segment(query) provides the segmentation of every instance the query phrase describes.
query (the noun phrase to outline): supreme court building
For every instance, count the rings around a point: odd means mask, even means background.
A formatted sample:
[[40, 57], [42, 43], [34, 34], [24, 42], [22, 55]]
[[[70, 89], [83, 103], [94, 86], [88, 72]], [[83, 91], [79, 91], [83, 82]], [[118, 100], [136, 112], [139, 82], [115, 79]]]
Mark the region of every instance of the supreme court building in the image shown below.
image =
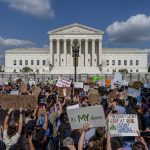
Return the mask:
[[48, 30], [49, 40], [49, 48], [22, 48], [7, 50], [5, 53], [5, 72], [15, 72], [13, 71], [19, 72], [25, 67], [30, 67], [34, 72], [38, 71], [39, 73], [62, 74], [74, 74], [74, 62], [72, 56], [73, 54], [72, 47], [75, 40], [79, 43], [79, 56], [77, 62], [78, 66], [77, 67], [77, 74], [100, 74], [102, 73], [106, 74], [121, 70], [122, 69], [126, 69], [130, 72], [136, 73], [134, 72], [146, 73], [148, 70], [148, 59], [147, 61], [148, 54], [143, 50], [138, 49], [134, 48], [102, 48], [102, 41], [104, 32], [100, 30], [76, 23], [69, 25], [49, 31]]

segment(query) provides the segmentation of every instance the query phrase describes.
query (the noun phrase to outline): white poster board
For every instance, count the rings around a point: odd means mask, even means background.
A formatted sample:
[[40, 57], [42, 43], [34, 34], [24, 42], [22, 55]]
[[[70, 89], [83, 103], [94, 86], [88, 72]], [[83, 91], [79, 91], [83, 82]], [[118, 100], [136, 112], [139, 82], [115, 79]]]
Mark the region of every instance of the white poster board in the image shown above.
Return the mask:
[[118, 81], [121, 83], [122, 81], [122, 74], [118, 72], [115, 72], [114, 81], [114, 83]]
[[10, 91], [10, 95], [19, 95], [19, 91], [15, 90], [11, 90], [13, 91]]
[[138, 121], [137, 116], [136, 114], [109, 114], [108, 118], [109, 120], [109, 125], [108, 123], [109, 129], [110, 134], [111, 132], [111, 136], [137, 136], [137, 131], [139, 131], [138, 125]]
[[150, 83], [144, 83], [144, 88], [150, 88]]
[[83, 82], [74, 82], [74, 87], [77, 88], [83, 88]]
[[128, 96], [131, 96], [136, 98], [137, 97], [141, 95], [141, 90], [139, 90], [132, 88], [128, 88], [127, 93]]
[[72, 81], [68, 79], [63, 77], [59, 77], [57, 82], [56, 85], [58, 87], [70, 87]]
[[105, 87], [105, 80], [99, 80], [98, 83], [99, 86]]
[[84, 85], [84, 89], [83, 87], [84, 92], [88, 92], [89, 88], [89, 85]]
[[71, 128], [72, 130], [75, 129], [81, 129], [83, 126], [83, 124], [88, 123], [90, 124], [90, 128], [93, 127], [105, 127], [106, 125], [106, 124], [103, 108], [101, 105], [96, 105], [96, 106], [80, 107], [81, 108], [71, 109], [67, 110], [67, 112], [70, 124], [71, 124]]

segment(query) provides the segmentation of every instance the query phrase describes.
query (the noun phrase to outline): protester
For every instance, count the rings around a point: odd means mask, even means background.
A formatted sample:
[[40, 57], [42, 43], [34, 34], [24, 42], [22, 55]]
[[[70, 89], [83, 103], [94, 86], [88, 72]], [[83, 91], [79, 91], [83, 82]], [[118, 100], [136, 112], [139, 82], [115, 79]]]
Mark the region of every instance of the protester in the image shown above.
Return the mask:
[[[17, 124], [16, 120], [17, 116], [13, 116], [16, 114], [17, 108], [10, 108], [5, 116], [4, 123], [0, 128], [0, 150], [44, 150], [114, 150], [146, 150], [150, 149], [150, 88], [146, 88], [143, 86], [144, 82], [143, 79], [140, 88], [141, 92], [140, 97], [136, 97], [133, 93], [129, 93], [132, 95], [120, 95], [127, 92], [128, 88], [132, 88], [135, 90], [139, 90], [139, 88], [136, 89], [131, 86], [126, 85], [122, 85], [119, 81], [113, 84], [113, 88], [111, 88], [111, 85], [103, 86], [96, 84], [98, 82], [89, 81], [85, 83], [87, 89], [81, 88], [73, 88], [73, 82], [68, 87], [69, 79], [67, 79], [65, 83], [68, 86], [63, 89], [58, 87], [57, 88], [57, 83], [52, 85], [41, 83], [36, 83], [31, 79], [28, 85], [24, 86], [26, 88], [22, 90], [21, 86], [25, 83], [15, 83], [9, 82], [9, 85], [0, 85], [0, 93], [4, 95], [10, 95], [12, 90], [18, 90], [21, 96], [33, 96], [33, 95], [37, 97], [37, 106], [33, 109], [29, 107], [24, 109], [20, 108], [18, 117], [19, 121]], [[78, 108], [93, 107], [99, 105], [101, 105], [104, 111], [106, 123], [106, 127], [93, 127], [92, 125], [85, 121], [82, 128], [75, 129], [73, 130], [68, 116], [68, 112], [69, 107], [74, 106]], [[109, 127], [109, 123], [110, 115], [133, 115], [137, 116], [137, 125], [139, 129], [135, 135], [137, 136], [113, 136]], [[94, 99], [96, 94], [100, 94], [96, 101], [92, 99], [92, 102], [90, 97]], [[121, 126], [120, 128], [122, 132], [125, 126]], [[96, 93], [90, 96], [92, 90]], [[5, 111], [2, 104], [1, 111]]]

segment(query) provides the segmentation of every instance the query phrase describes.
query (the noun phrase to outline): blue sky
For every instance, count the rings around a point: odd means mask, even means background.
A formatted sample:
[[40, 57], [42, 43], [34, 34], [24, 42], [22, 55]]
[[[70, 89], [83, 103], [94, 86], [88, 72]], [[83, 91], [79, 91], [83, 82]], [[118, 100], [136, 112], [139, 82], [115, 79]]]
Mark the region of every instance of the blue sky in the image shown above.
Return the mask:
[[150, 4], [150, 0], [0, 0], [0, 54], [1, 59], [0, 63], [4, 62], [3, 61], [3, 54], [5, 50], [18, 47], [45, 47], [49, 44], [47, 31], [55, 28], [74, 23], [79, 23], [99, 29], [105, 32], [103, 40], [103, 47], [124, 47], [133, 48], [150, 49], [150, 10], [149, 8]]

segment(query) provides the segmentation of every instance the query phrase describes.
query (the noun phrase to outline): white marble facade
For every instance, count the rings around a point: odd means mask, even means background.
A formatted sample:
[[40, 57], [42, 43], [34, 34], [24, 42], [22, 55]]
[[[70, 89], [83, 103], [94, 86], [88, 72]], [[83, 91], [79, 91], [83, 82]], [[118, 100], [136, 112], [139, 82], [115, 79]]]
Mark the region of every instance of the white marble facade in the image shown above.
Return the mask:
[[[19, 49], [15, 49], [6, 51], [5, 56], [5, 72], [14, 72], [14, 68], [18, 73], [24, 66], [32, 67], [33, 71], [39, 70], [39, 73], [62, 74], [74, 74], [74, 70], [72, 52], [72, 44], [75, 39], [80, 43], [78, 63], [77, 72], [79, 74], [90, 74], [111, 73], [114, 71], [119, 71], [119, 69], [126, 69], [130, 72], [147, 72], [147, 66], [148, 68], [147, 59], [147, 53], [141, 50], [137, 49], [125, 49], [121, 48], [113, 49], [109, 48], [109, 49], [102, 48], [103, 31], [95, 29], [90, 27], [75, 23], [70, 25], [59, 28], [48, 32], [49, 37], [50, 45], [49, 49], [45, 48], [37, 48]], [[19, 64], [22, 59], [22, 65]], [[102, 66], [100, 69], [100, 65]]]

